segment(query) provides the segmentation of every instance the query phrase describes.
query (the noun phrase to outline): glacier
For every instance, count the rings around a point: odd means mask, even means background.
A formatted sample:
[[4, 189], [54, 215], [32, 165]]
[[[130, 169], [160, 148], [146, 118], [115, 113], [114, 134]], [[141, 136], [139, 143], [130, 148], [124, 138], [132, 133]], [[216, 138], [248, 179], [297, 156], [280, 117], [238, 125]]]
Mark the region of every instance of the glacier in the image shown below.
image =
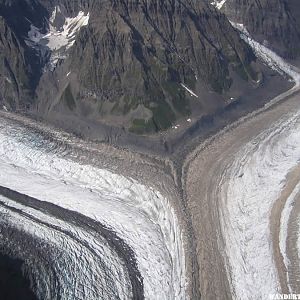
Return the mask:
[[[300, 163], [300, 147], [299, 143], [300, 135], [300, 110], [287, 115], [274, 123], [272, 127], [262, 132], [238, 151], [232, 164], [228, 165], [222, 177], [220, 195], [221, 207], [219, 211], [223, 230], [222, 234], [225, 240], [225, 258], [228, 275], [230, 279], [233, 297], [237, 299], [267, 299], [270, 294], [280, 292], [279, 280], [275, 263], [269, 222], [273, 205], [279, 197], [286, 183], [288, 174]], [[288, 77], [294, 84], [292, 88], [271, 100], [262, 107], [225, 128], [218, 136], [224, 132], [258, 115], [288, 97], [300, 91], [300, 72], [298, 68], [288, 63], [270, 49], [260, 44], [252, 38], [244, 25], [232, 22], [230, 23], [239, 30], [242, 38], [253, 50], [258, 58], [264, 63], [281, 74]], [[288, 260], [286, 251], [287, 226], [293, 200], [298, 189], [298, 185], [287, 201], [281, 214], [279, 244], [284, 263], [288, 266]], [[298, 243], [298, 253], [300, 248]]]
[[281, 192], [285, 185], [286, 175], [300, 162], [300, 146], [298, 142], [300, 138], [300, 111], [293, 116], [280, 121], [271, 128], [263, 132], [257, 137], [248, 143], [237, 153], [234, 161], [223, 174], [222, 191], [222, 206], [221, 219], [224, 237], [226, 237], [226, 252], [228, 257], [233, 291], [237, 299], [266, 299], [270, 293], [280, 292], [277, 273], [273, 259], [273, 252], [269, 222], [272, 206], [279, 197]]
[[65, 147], [53, 150], [53, 145], [46, 140], [41, 132], [30, 129], [5, 118], [1, 117], [0, 128], [0, 185], [29, 196], [81, 214], [99, 222], [112, 230], [132, 248], [135, 254], [139, 270], [143, 278], [144, 294], [146, 299], [187, 299], [186, 291], [185, 257], [183, 245], [183, 232], [180, 227], [175, 211], [167, 198], [153, 188], [144, 185], [133, 179], [125, 177], [97, 167], [80, 162], [80, 158], [70, 150], [66, 151]]
[[[7, 207], [0, 206], [0, 212], [3, 217], [2, 221], [19, 230], [28, 234], [33, 238], [40, 240], [49, 247], [54, 248], [61, 253], [56, 256], [55, 268], [60, 270], [60, 274], [56, 278], [59, 283], [59, 297], [62, 299], [97, 299], [101, 294], [104, 299], [128, 299], [132, 298], [132, 292], [128, 277], [127, 270], [117, 254], [108, 246], [106, 240], [86, 231], [79, 227], [72, 226], [69, 224], [42, 212], [20, 204], [4, 197], [0, 195], [0, 203]], [[35, 291], [39, 299], [51, 299], [52, 288], [47, 282], [47, 274], [43, 274], [42, 278], [36, 278], [38, 287]], [[55, 229], [47, 227], [45, 223], [55, 226]], [[15, 210], [21, 211], [22, 215], [17, 213]], [[45, 284], [48, 288], [40, 288]], [[39, 220], [40, 224], [35, 221]]]

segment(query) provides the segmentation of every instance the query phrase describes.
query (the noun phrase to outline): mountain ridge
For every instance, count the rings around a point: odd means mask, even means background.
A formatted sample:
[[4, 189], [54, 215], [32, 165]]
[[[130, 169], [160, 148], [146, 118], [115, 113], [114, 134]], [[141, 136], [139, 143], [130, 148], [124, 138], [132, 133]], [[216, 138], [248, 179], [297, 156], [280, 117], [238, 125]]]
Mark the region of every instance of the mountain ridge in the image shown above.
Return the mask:
[[10, 63], [0, 66], [0, 104], [8, 110], [21, 111], [57, 125], [67, 130], [92, 137], [99, 135], [106, 140], [112, 131], [115, 136], [123, 133], [142, 135], [154, 134], [192, 122], [204, 116], [217, 114], [233, 102], [238, 102], [257, 90], [264, 89], [265, 81], [271, 78], [256, 58], [250, 47], [241, 39], [237, 30], [233, 28], [225, 15], [205, 1], [155, 0], [138, 1], [112, 0], [102, 2], [96, 1], [43, 0], [27, 1], [17, 1], [1, 0], [0, 5], [0, 13], [3, 23], [0, 29], [11, 33], [3, 37], [1, 61]]
[[[65, 99], [70, 110], [84, 105], [85, 115], [89, 114], [88, 110], [97, 111], [102, 115], [113, 115], [127, 119], [127, 123], [132, 122], [131, 130], [138, 133], [159, 131], [169, 128], [178, 117], [190, 114], [189, 97], [181, 82], [192, 90], [198, 77], [213, 90], [221, 94], [229, 89], [232, 80], [229, 73], [229, 64], [239, 65], [242, 70], [246, 70], [246, 78], [251, 77], [251, 63], [255, 58], [248, 46], [241, 41], [224, 16], [205, 3], [199, 4], [192, 0], [186, 4], [177, 0], [167, 1], [108, 1], [104, 2], [87, 1], [83, 7], [81, 2], [74, 2], [71, 8], [68, 1], [55, 1], [53, 6], [46, 6], [47, 1], [35, 1], [31, 9], [43, 11], [44, 17], [29, 22], [37, 30], [30, 35], [39, 35], [48, 31], [51, 26], [44, 20], [48, 18], [49, 22], [55, 6], [65, 13], [64, 19], [75, 17], [81, 8], [85, 10], [84, 15], [92, 7], [89, 23], [82, 27], [77, 34], [74, 45], [63, 63], [87, 66], [77, 71], [76, 84], [66, 86], [61, 94], [61, 103]], [[31, 11], [28, 7], [25, 19], [30, 20]], [[22, 31], [17, 37], [26, 39]], [[40, 43], [33, 41], [32, 49]], [[76, 90], [75, 85], [80, 85], [80, 92]], [[92, 119], [99, 119], [99, 115], [93, 115]], [[224, 25], [222, 30], [218, 29], [220, 23]], [[42, 61], [48, 58], [40, 55]], [[90, 102], [90, 108], [83, 103]], [[93, 97], [98, 101], [94, 106]], [[126, 116], [133, 111], [133, 116]], [[226, 38], [223, 34], [228, 31]], [[11, 8], [15, 10], [15, 3]], [[12, 23], [11, 28], [16, 28]]]
[[226, 0], [220, 9], [233, 21], [244, 24], [249, 32], [255, 37], [255, 39], [269, 47], [285, 58], [290, 59], [294, 59], [299, 58], [300, 54], [300, 14], [299, 16], [300, 5], [299, 1], [291, 0], [248, 0], [244, 1], [238, 0]]

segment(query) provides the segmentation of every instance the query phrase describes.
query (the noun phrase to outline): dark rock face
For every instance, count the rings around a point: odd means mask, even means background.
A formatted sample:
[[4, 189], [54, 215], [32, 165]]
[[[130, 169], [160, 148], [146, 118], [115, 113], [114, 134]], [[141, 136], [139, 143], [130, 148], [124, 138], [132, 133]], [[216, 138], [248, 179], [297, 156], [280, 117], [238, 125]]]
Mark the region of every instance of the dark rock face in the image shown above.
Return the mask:
[[[79, 36], [70, 56], [71, 66], [85, 66], [78, 75], [81, 91], [75, 91], [76, 102], [79, 98], [81, 102], [93, 101], [87, 94], [93, 91], [102, 101], [96, 103], [95, 109], [105, 115], [110, 114], [118, 116], [130, 115], [133, 120], [131, 130], [136, 132], [166, 129], [179, 117], [190, 113], [189, 98], [181, 84], [185, 83], [190, 89], [195, 90], [198, 77], [213, 90], [222, 93], [230, 88], [232, 80], [229, 74], [229, 65], [233, 64], [245, 70], [251, 70], [250, 64], [254, 58], [251, 52], [244, 43], [240, 41], [238, 34], [233, 30], [226, 19], [209, 6], [202, 4], [185, 5], [178, 1], [116, 1], [109, 5], [97, 5], [91, 15], [91, 25], [80, 32]], [[67, 87], [74, 91], [74, 86]], [[248, 72], [250, 79], [252, 74]]]
[[8, 107], [14, 110], [19, 109], [28, 109], [33, 104], [35, 96], [35, 90], [39, 82], [42, 71], [41, 66], [43, 65], [42, 58], [38, 50], [27, 46], [25, 42], [25, 37], [27, 37], [30, 26], [30, 22], [35, 22], [41, 29], [45, 24], [44, 16], [48, 13], [41, 5], [34, 1], [24, 1], [20, 0], [16, 1], [2, 0], [0, 2], [0, 93], [0, 102], [4, 103]]
[[222, 11], [228, 15], [230, 19], [245, 25], [250, 33], [255, 36], [255, 38], [261, 42], [265, 42], [268, 46], [276, 51], [281, 55], [287, 58], [295, 58], [300, 56], [300, 6], [300, 2], [296, 0], [227, 0], [222, 9]]
[[[139, 0], [79, 1], [62, 0], [50, 1], [46, 0], [24, 1], [0, 0], [0, 103], [10, 110], [22, 110], [68, 128], [80, 123], [118, 127], [136, 134], [151, 133], [166, 129], [179, 120], [195, 113], [203, 115], [224, 107], [234, 85], [242, 86], [238, 89], [234, 88], [236, 97], [240, 97], [248, 89], [254, 88], [259, 72], [252, 50], [240, 39], [239, 34], [230, 24], [226, 17], [205, 1], [155, 0]], [[242, 81], [242, 85], [235, 83]]]

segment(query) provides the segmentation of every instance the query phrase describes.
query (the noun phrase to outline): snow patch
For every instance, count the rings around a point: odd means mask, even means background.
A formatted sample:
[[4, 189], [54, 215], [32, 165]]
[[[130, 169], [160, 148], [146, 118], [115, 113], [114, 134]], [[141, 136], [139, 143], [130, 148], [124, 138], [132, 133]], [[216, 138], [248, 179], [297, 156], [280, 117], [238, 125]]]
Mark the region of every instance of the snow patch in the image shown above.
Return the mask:
[[12, 84], [12, 81], [7, 77], [5, 77], [5, 79], [8, 83]]
[[[64, 47], [68, 50], [74, 44], [75, 40], [77, 34], [81, 28], [88, 25], [89, 19], [89, 12], [86, 16], [84, 12], [80, 11], [76, 17], [72, 18], [67, 17], [62, 28], [58, 30], [50, 21], [50, 27], [49, 32], [42, 38], [47, 41], [46, 45], [52, 50], [58, 50]], [[58, 12], [55, 10], [50, 20], [55, 20], [55, 14]]]
[[213, 0], [215, 1], [211, 2], [211, 5], [215, 6], [216, 8], [220, 10], [223, 6], [227, 0]]
[[[76, 36], [81, 28], [88, 25], [89, 19], [89, 13], [85, 14], [83, 11], [79, 11], [78, 15], [72, 18], [63, 16], [59, 7], [60, 6], [56, 6], [49, 20], [49, 31], [45, 34], [41, 33], [41, 30], [33, 25], [28, 33], [28, 39], [34, 46], [38, 46], [42, 48], [45, 48], [51, 51], [50, 64], [50, 69], [53, 70], [56, 66], [57, 62], [61, 59], [65, 59], [67, 50], [72, 47], [75, 42]], [[55, 25], [55, 20], [58, 14], [64, 19], [63, 25], [59, 27]]]
[[49, 20], [52, 24], [53, 24], [57, 16], [57, 15], [61, 13], [61, 10], [59, 6], [55, 6], [55, 7]]
[[181, 82], [181, 86], [187, 91], [192, 95], [190, 96], [193, 96], [197, 98], [198, 98], [198, 95], [196, 94], [184, 84], [182, 83]]

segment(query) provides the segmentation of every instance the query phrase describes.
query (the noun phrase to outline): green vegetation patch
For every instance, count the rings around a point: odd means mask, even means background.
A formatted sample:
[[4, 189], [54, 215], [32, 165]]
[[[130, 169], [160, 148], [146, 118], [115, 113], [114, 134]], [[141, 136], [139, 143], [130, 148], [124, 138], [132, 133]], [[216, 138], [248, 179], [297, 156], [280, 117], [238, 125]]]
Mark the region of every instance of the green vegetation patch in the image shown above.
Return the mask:
[[163, 88], [170, 96], [171, 97], [174, 108], [180, 115], [188, 115], [190, 114], [190, 110], [189, 101], [186, 96], [184, 89], [178, 83], [170, 81], [167, 81], [162, 84]]
[[72, 93], [70, 84], [69, 84], [63, 93], [61, 99], [67, 106], [70, 110], [74, 110], [76, 107], [76, 103]]
[[155, 124], [154, 123], [152, 119], [148, 120], [140, 119], [134, 119], [132, 123], [132, 125], [129, 129], [130, 132], [138, 134], [141, 134], [155, 132], [156, 130]]
[[174, 113], [169, 105], [166, 101], [162, 99], [158, 99], [157, 104], [157, 106], [149, 108], [151, 109], [153, 114], [153, 118], [152, 118], [155, 125], [157, 131], [164, 130], [170, 127], [175, 120], [176, 118]]

